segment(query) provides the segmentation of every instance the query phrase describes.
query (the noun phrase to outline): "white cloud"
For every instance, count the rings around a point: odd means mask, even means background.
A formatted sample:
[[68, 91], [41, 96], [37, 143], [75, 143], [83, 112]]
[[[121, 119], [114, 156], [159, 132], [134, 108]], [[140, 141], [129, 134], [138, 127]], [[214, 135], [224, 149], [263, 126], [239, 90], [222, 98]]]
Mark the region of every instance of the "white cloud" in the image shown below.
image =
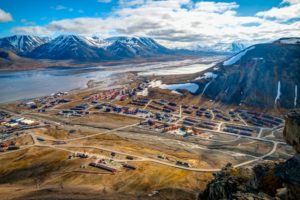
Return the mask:
[[132, 6], [136, 6], [144, 4], [146, 2], [143, 0], [119, 0], [120, 7], [121, 6], [125, 7]]
[[12, 30], [16, 33], [28, 34], [39, 35], [43, 35], [43, 36], [47, 35], [49, 36], [53, 34], [53, 31], [48, 30], [46, 27], [36, 26], [26, 26], [22, 27], [17, 27]]
[[22, 21], [20, 22], [26, 25], [32, 25], [30, 26], [35, 25], [35, 22], [29, 21], [27, 19], [23, 18], [19, 21]]
[[300, 3], [300, 0], [283, 0], [282, 3], [295, 4], [296, 4]]
[[197, 11], [209, 12], [222, 13], [239, 7], [239, 5], [234, 2], [229, 3], [217, 2], [200, 2], [195, 5]]
[[53, 21], [44, 26], [17, 27], [12, 30], [15, 32], [38, 33], [35, 31], [46, 34], [70, 33], [86, 35], [91, 35], [99, 33], [104, 37], [119, 35], [152, 37], [164, 45], [171, 47], [183, 47], [215, 45], [219, 43], [230, 43], [234, 41], [241, 41], [247, 43], [251, 43], [274, 40], [280, 37], [287, 36], [299, 36], [300, 21], [296, 21], [286, 24], [258, 16], [239, 16], [236, 10], [239, 5], [234, 2], [225, 3], [207, 2], [202, 2], [194, 3], [190, 0], [120, 0], [120, 7], [104, 19], [99, 17], [91, 18], [85, 17]]
[[110, 0], [98, 0], [99, 3], [110, 3], [112, 1]]
[[64, 10], [68, 8], [62, 5], [58, 5], [56, 6], [51, 7], [52, 9], [59, 10]]
[[272, 18], [281, 21], [286, 21], [297, 18], [300, 18], [300, 1], [298, 0], [284, 0], [283, 3], [288, 3], [288, 5], [281, 7], [273, 7], [272, 9], [265, 11], [259, 12], [258, 11], [257, 16], [267, 18]]
[[69, 8], [62, 5], [56, 5], [58, 6], [53, 6], [50, 8], [58, 11], [66, 10], [71, 12], [75, 10], [73, 8]]
[[11, 14], [7, 12], [3, 11], [5, 10], [0, 9], [0, 23], [3, 22], [8, 22], [13, 20], [13, 18]]

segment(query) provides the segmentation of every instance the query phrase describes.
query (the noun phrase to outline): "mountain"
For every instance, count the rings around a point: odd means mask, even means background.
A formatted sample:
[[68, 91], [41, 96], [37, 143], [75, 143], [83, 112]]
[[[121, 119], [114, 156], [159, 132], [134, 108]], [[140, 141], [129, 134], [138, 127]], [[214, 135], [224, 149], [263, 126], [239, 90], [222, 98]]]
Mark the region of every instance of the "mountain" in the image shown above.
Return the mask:
[[107, 51], [114, 57], [125, 58], [142, 57], [146, 57], [158, 55], [171, 54], [171, 50], [170, 50], [163, 46], [157, 43], [157, 42], [150, 38], [140, 37], [141, 38], [133, 37], [115, 37], [111, 38], [108, 38], [107, 41], [112, 42], [111, 45], [107, 46]]
[[237, 41], [230, 43], [217, 43], [213, 45], [206, 46], [200, 45], [195, 46], [197, 47], [192, 48], [197, 51], [208, 52], [213, 53], [224, 54], [234, 54], [239, 52], [245, 49], [246, 47], [246, 45], [240, 42], [235, 42]]
[[[204, 56], [225, 54], [223, 52], [211, 52], [206, 50], [202, 51], [198, 50], [174, 49], [169, 49], [161, 45], [151, 38], [143, 37], [112, 37], [104, 39], [95, 36], [91, 37], [75, 35], [61, 35], [53, 39], [25, 35], [20, 36], [12, 36], [0, 39], [0, 48], [12, 51], [18, 55], [31, 58], [38, 59], [68, 60], [88, 62], [99, 61], [112, 61], [124, 59], [145, 58], [171, 56]], [[236, 45], [231, 48], [238, 49], [242, 45]]]
[[106, 42], [98, 39], [99, 38], [93, 38], [80, 36], [70, 35], [62, 35], [44, 44], [39, 46], [32, 51], [26, 55], [33, 58], [52, 59], [59, 60], [69, 59], [85, 61], [88, 60], [97, 60], [106, 53], [100, 47], [105, 46]]
[[20, 57], [13, 53], [13, 52], [1, 49], [0, 50], [0, 66], [2, 67], [6, 67], [13, 64], [13, 62], [19, 59], [20, 59]]
[[49, 63], [46, 63], [34, 60], [29, 58], [25, 58], [17, 55], [13, 52], [8, 50], [2, 49], [0, 49], [0, 70], [22, 70], [33, 69], [41, 67], [49, 66]]
[[[28, 57], [33, 58], [44, 59], [65, 60], [69, 59], [79, 61], [94, 61], [113, 60], [133, 58], [141, 58], [158, 56], [167, 55], [171, 55], [172, 51], [159, 44], [151, 38], [139, 37], [115, 37], [104, 39], [97, 37], [89, 37], [73, 35], [61, 35], [54, 39], [37, 46], [23, 53]], [[17, 53], [19, 51], [14, 51]]]
[[35, 36], [27, 35], [16, 35], [12, 36], [3, 38], [0, 39], [0, 48], [6, 49], [16, 53], [20, 55], [24, 55], [39, 46], [49, 41], [49, 38], [44, 38]]
[[272, 43], [255, 45], [248, 48], [219, 64], [213, 68], [214, 70], [209, 71], [215, 75], [208, 78], [197, 79], [200, 86], [199, 93], [208, 98], [230, 104], [239, 104], [263, 108], [272, 108], [277, 107], [290, 108], [299, 107], [300, 103], [298, 96], [298, 86], [300, 86], [300, 48], [299, 39], [295, 38], [287, 38], [283, 39], [280, 39]]

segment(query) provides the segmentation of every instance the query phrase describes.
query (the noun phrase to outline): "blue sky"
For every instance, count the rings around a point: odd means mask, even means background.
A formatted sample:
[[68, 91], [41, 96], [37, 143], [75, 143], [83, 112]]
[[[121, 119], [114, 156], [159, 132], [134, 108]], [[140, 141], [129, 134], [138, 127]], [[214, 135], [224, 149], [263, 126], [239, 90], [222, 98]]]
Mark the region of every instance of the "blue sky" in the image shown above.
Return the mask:
[[26, 34], [45, 35], [54, 37], [59, 34], [99, 35], [105, 37], [120, 35], [132, 35], [153, 37], [168, 46], [190, 46], [196, 44], [210, 44], [214, 42], [225, 43], [234, 40], [238, 40], [246, 42], [270, 40], [277, 37], [288, 36], [300, 36], [299, 32], [300, 28], [300, 0], [227, 0], [213, 1], [185, 0], [48, 0], [0, 0], [0, 37], [16, 34]]

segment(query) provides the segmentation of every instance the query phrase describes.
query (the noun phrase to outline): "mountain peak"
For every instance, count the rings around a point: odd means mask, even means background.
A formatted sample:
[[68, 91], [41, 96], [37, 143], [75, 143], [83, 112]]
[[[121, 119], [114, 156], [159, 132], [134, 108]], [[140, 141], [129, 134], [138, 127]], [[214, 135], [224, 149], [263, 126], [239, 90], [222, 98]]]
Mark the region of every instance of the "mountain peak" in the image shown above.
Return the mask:
[[12, 51], [18, 53], [23, 54], [23, 53], [31, 51], [37, 47], [47, 42], [48, 40], [45, 38], [40, 37], [36, 36], [28, 35], [15, 35], [11, 36], [3, 38], [0, 39], [0, 48], [4, 48]]

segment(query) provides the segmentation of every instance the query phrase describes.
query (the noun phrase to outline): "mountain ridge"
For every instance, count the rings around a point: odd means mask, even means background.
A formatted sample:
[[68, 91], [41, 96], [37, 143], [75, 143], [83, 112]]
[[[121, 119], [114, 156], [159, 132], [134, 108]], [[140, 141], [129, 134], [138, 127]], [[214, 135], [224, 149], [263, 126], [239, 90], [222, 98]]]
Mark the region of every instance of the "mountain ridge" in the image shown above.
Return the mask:
[[[228, 55], [228, 53], [224, 52], [211, 51], [207, 49], [199, 50], [177, 49], [170, 49], [160, 44], [153, 39], [148, 37], [131, 37], [123, 36], [103, 38], [96, 36], [88, 37], [90, 36], [72, 35], [60, 35], [51, 39], [28, 35], [16, 35], [8, 37], [0, 38], [0, 48], [12, 51], [13, 52], [20, 56], [37, 59], [69, 60], [82, 61], [86, 62], [87, 61], [106, 61], [127, 59], [156, 57], [163, 56], [190, 56], [213, 55]], [[19, 38], [25, 38], [29, 40], [24, 48], [23, 45], [15, 45], [21, 43]], [[239, 44], [233, 48], [235, 49], [239, 48]]]
[[[173, 55], [175, 52], [159, 44], [154, 39], [143, 37], [114, 37], [103, 39], [96, 37], [91, 37], [76, 35], [61, 35], [51, 40], [47, 40], [36, 36], [22, 35], [6, 37], [0, 39], [0, 48], [9, 50], [19, 55], [31, 58], [40, 59], [68, 60], [89, 61], [116, 60], [130, 58], [149, 57], [165, 55]], [[27, 41], [24, 43], [24, 38]]]

